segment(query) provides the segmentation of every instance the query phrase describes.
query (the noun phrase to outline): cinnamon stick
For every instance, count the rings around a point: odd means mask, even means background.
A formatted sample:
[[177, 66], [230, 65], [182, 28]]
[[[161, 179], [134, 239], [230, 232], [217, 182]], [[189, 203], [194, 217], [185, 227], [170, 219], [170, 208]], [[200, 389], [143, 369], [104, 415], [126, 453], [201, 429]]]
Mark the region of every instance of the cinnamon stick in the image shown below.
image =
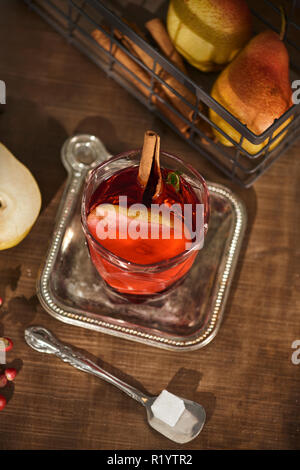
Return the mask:
[[[149, 74], [138, 64], [132, 59], [115, 44], [113, 44], [111, 49], [111, 39], [104, 33], [98, 29], [91, 32], [92, 36], [102, 48], [108, 52], [110, 51], [113, 56], [130, 71], [132, 71], [143, 83], [140, 82], [132, 75], [123, 68], [121, 70], [122, 75], [132, 83], [148, 99], [150, 95], [151, 81]], [[159, 99], [154, 93], [151, 98], [151, 102], [158, 108], [161, 113], [165, 115], [180, 132], [187, 137], [189, 130], [189, 125], [188, 125], [162, 102]], [[167, 97], [163, 89], [156, 84], [154, 89], [165, 101], [171, 105], [173, 105], [170, 99], [173, 93], [169, 93], [169, 97]], [[141, 54], [141, 60], [146, 60], [144, 54]]]
[[[110, 51], [113, 56], [122, 64], [129, 70], [135, 74], [143, 83], [135, 79], [134, 76], [122, 69], [122, 74], [128, 78], [147, 98], [150, 94], [150, 90], [151, 82], [149, 75], [132, 59], [115, 44], [113, 44], [111, 49], [111, 40], [106, 34], [101, 31], [97, 29], [97, 30], [92, 31], [91, 35], [98, 43], [102, 48], [108, 52]], [[144, 87], [143, 82], [145, 85]]]
[[144, 192], [146, 188], [152, 170], [157, 178], [157, 182], [154, 195], [153, 195], [152, 199], [156, 199], [160, 195], [162, 191], [163, 183], [161, 171], [160, 166], [160, 136], [152, 131], [146, 131], [144, 135], [144, 140], [141, 158], [139, 167], [138, 178], [139, 182]]
[[[184, 103], [181, 98], [176, 95], [169, 87], [164, 84], [165, 83], [169, 85], [175, 90], [185, 99], [192, 104], [196, 106], [196, 97], [189, 89], [171, 75], [164, 71], [160, 65], [156, 63], [155, 73], [163, 78], [163, 83], [157, 81], [157, 87], [163, 90], [169, 99], [170, 103], [189, 120], [192, 121], [194, 112], [191, 107]], [[154, 61], [150, 56], [133, 41], [118, 30], [114, 30], [115, 35], [127, 49], [142, 61], [148, 68], [153, 69]], [[201, 104], [198, 109], [202, 109]]]
[[154, 170], [158, 180], [153, 198], [154, 199], [156, 199], [160, 195], [162, 191], [163, 183], [161, 171], [160, 166], [160, 137], [161, 136], [157, 135], [157, 140], [155, 149], [154, 162]]
[[153, 69], [154, 65], [154, 61], [152, 57], [148, 54], [141, 48], [132, 40], [121, 32], [119, 30], [115, 29], [114, 31], [114, 35], [120, 40], [125, 47], [139, 59], [151, 70], [153, 70], [155, 74], [159, 74], [161, 72], [162, 68], [157, 62], [156, 66], [154, 71]]
[[145, 189], [147, 185], [151, 172], [153, 161], [154, 156], [156, 151], [157, 141], [157, 137], [159, 137], [155, 132], [151, 131], [146, 131], [144, 135], [144, 140], [141, 158], [139, 167], [138, 176], [138, 180], [143, 189]]
[[176, 50], [172, 43], [167, 31], [162, 21], [158, 18], [155, 18], [145, 23], [147, 29], [160, 48], [167, 58], [177, 66], [182, 72], [186, 74], [186, 68], [182, 58]]
[[[155, 96], [153, 100], [155, 104], [155, 105], [161, 113], [165, 115], [174, 126], [175, 126], [187, 139], [190, 133], [190, 125], [183, 121], [183, 119], [181, 118], [171, 110], [170, 110], [168, 106], [157, 97]], [[159, 94], [165, 101], [166, 102], [172, 106], [172, 104], [168, 98], [163, 91], [160, 91]]]
[[[145, 25], [153, 37], [164, 54], [181, 70], [187, 75], [187, 72], [182, 58], [176, 50], [173, 45], [166, 29], [162, 21], [158, 18], [154, 18], [153, 20], [148, 21]], [[196, 106], [196, 97], [191, 91], [173, 76], [164, 71], [161, 74], [161, 78], [184, 98], [193, 105]], [[194, 112], [191, 108], [182, 101], [181, 97], [178, 97], [169, 87], [164, 85], [164, 83], [160, 83], [159, 86], [161, 86], [167, 96], [175, 108], [179, 111], [188, 119], [192, 121]], [[199, 110], [202, 110], [202, 104], [198, 105]]]
[[[191, 104], [195, 106], [196, 104], [196, 96], [180, 82], [176, 80], [174, 76], [167, 74], [165, 74], [164, 78], [164, 82], [178, 92], [182, 96], [178, 97], [169, 87], [162, 83], [159, 84], [164, 91], [167, 96], [175, 108], [179, 111], [188, 119], [192, 122], [194, 112], [192, 108], [186, 104], [181, 98], [182, 97]], [[202, 107], [200, 103], [198, 107], [201, 111]]]

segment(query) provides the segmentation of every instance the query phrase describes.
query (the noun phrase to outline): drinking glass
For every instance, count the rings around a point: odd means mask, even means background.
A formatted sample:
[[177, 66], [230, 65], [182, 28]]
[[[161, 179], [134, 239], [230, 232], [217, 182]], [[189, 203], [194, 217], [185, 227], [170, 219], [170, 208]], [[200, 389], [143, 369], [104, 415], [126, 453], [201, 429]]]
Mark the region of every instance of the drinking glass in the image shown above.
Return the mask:
[[[102, 182], [121, 170], [130, 167], [138, 167], [141, 156], [141, 150], [134, 150], [117, 155], [102, 163], [90, 173], [85, 184], [82, 201], [81, 214], [82, 227], [85, 235], [91, 259], [98, 272], [107, 285], [119, 294], [127, 296], [153, 296], [166, 291], [183, 279], [193, 264], [199, 250], [192, 247], [173, 257], [151, 264], [138, 264], [120, 257], [106, 248], [93, 236], [88, 227], [87, 219], [94, 193]], [[204, 236], [207, 231], [209, 216], [209, 196], [207, 187], [204, 179], [193, 167], [178, 157], [162, 151], [160, 155], [160, 166], [178, 173], [192, 188], [200, 204], [203, 204], [203, 223]]]

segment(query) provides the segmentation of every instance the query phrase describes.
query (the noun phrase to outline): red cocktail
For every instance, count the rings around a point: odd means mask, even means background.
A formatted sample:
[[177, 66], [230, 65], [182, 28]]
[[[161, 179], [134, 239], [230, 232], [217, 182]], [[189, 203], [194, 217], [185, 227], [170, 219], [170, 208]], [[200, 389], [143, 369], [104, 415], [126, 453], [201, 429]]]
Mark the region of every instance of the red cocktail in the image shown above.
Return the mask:
[[[185, 275], [192, 265], [201, 245], [201, 240], [206, 232], [209, 215], [208, 193], [205, 182], [198, 172], [178, 158], [164, 152], [160, 152], [163, 188], [154, 205], [149, 195], [151, 191], [151, 178], [145, 192], [137, 180], [141, 152], [139, 150], [125, 153], [112, 158], [92, 171], [85, 186], [82, 207], [82, 222], [92, 260], [101, 277], [116, 291], [124, 294], [149, 295], [164, 291]], [[198, 207], [203, 208], [201, 213], [203, 221], [200, 228], [202, 232], [199, 238], [197, 222], [199, 214]]]

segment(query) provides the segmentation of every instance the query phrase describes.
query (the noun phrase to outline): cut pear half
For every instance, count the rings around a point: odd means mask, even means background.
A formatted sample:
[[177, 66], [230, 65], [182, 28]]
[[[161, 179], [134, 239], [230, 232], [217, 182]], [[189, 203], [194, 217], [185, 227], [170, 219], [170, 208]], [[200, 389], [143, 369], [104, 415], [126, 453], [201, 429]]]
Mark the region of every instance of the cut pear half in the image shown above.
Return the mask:
[[142, 265], [151, 264], [172, 258], [184, 252], [186, 248], [186, 241], [189, 240], [189, 231], [187, 236], [187, 230], [182, 219], [170, 209], [168, 214], [168, 206], [154, 205], [158, 207], [150, 208], [137, 203], [130, 206], [114, 205], [107, 203], [103, 203], [94, 208], [88, 215], [87, 220], [88, 229], [92, 236], [102, 245], [111, 252], [127, 261]]
[[100, 218], [104, 217], [109, 219], [111, 217], [117, 216], [120, 218], [134, 220], [138, 221], [142, 223], [153, 224], [157, 224], [168, 227], [173, 228], [178, 220], [178, 224], [180, 220], [175, 217], [173, 212], [169, 212], [166, 206], [164, 211], [155, 210], [151, 210], [145, 206], [141, 204], [135, 204], [127, 208], [122, 206], [109, 204], [110, 203], [105, 203], [97, 206], [95, 210], [95, 215]]
[[138, 238], [159, 239], [163, 238], [166, 239], [185, 239], [184, 233], [187, 229], [184, 224], [183, 219], [174, 211], [163, 205], [152, 205], [155, 207], [148, 208], [142, 204], [134, 204], [128, 207], [120, 205], [115, 205], [107, 203], [103, 203], [98, 205], [88, 216], [88, 225], [90, 230], [98, 239], [109, 238], [113, 239], [121, 237], [123, 239], [132, 236], [134, 240]]
[[13, 155], [4, 145], [0, 143], [0, 251], [14, 246], [21, 242], [29, 232], [37, 218], [41, 207], [41, 195], [37, 184], [33, 176], [28, 169], [18, 160]]

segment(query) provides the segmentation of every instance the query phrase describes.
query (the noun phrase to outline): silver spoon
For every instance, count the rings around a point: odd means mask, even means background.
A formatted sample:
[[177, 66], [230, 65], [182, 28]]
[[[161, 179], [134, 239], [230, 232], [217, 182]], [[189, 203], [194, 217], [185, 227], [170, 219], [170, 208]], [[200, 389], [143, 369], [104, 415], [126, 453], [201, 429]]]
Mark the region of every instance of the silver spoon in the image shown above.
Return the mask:
[[37, 351], [55, 355], [65, 362], [80, 370], [94, 375], [112, 384], [140, 403], [146, 408], [148, 421], [150, 426], [171, 440], [181, 444], [188, 442], [195, 438], [201, 431], [205, 422], [206, 415], [203, 407], [198, 403], [182, 398], [185, 409], [174, 426], [172, 426], [154, 416], [151, 407], [157, 397], [150, 397], [133, 387], [127, 384], [106, 371], [79, 352], [62, 343], [48, 330], [40, 326], [30, 326], [25, 331], [25, 339], [28, 345]]

